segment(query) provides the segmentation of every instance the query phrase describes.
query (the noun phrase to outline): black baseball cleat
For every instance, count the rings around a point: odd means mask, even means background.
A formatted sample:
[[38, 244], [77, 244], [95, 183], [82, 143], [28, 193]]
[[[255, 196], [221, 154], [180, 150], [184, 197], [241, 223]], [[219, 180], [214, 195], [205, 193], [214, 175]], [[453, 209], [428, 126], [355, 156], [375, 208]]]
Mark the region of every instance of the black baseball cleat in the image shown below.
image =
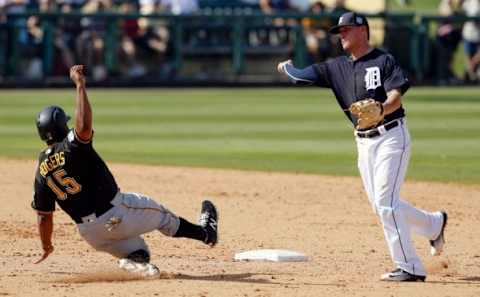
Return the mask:
[[381, 281], [406, 282], [424, 282], [426, 278], [426, 276], [420, 275], [415, 275], [403, 270], [399, 268], [391, 272], [383, 274], [381, 277]]
[[443, 247], [445, 243], [444, 232], [447, 223], [448, 217], [448, 216], [446, 212], [442, 211], [443, 220], [441, 230], [438, 236], [434, 240], [430, 240], [431, 249], [430, 250], [432, 256], [437, 256], [441, 254], [443, 250]]
[[218, 214], [216, 208], [212, 202], [208, 200], [204, 200], [202, 204], [201, 214], [199, 220], [199, 225], [203, 227], [206, 233], [206, 237], [204, 242], [212, 247], [216, 245], [218, 240]]

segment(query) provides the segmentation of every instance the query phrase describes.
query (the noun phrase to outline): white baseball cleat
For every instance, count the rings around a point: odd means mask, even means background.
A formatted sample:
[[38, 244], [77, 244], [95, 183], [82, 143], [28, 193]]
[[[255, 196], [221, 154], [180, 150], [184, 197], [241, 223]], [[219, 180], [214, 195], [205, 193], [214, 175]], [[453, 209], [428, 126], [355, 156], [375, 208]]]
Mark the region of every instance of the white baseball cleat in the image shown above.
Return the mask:
[[119, 267], [129, 272], [141, 275], [145, 277], [151, 277], [158, 276], [160, 273], [158, 267], [153, 264], [149, 263], [142, 263], [136, 262], [126, 258], [121, 258], [118, 262]]
[[442, 253], [445, 242], [444, 231], [447, 223], [448, 217], [446, 212], [442, 211], [443, 220], [441, 230], [438, 236], [434, 240], [430, 240], [431, 249], [430, 250], [432, 256], [437, 256], [441, 254]]

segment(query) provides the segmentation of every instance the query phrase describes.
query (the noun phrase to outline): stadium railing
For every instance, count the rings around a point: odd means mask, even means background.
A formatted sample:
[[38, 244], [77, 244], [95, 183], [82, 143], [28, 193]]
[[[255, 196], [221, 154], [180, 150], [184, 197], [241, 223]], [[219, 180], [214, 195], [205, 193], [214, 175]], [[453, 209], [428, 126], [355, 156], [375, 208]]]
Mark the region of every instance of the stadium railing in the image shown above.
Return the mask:
[[[119, 29], [119, 20], [144, 18], [167, 21], [170, 32], [170, 49], [168, 58], [176, 75], [158, 80], [196, 80], [186, 75], [182, 76], [185, 59], [190, 58], [197, 59], [203, 56], [228, 58], [231, 62], [231, 77], [223, 77], [226, 82], [241, 81], [251, 56], [259, 56], [263, 55], [273, 57], [277, 60], [291, 55], [298, 67], [306, 66], [308, 62], [302, 20], [308, 18], [317, 20], [339, 16], [328, 14], [289, 13], [266, 15], [256, 10], [232, 7], [227, 9], [215, 10], [202, 10], [201, 14], [187, 15], [155, 14], [150, 15], [109, 13], [86, 14], [74, 13], [65, 14], [55, 13], [20, 13], [7, 15], [8, 23], [0, 25], [0, 41], [9, 40], [0, 44], [0, 73], [5, 81], [18, 81], [18, 70], [21, 53], [16, 49], [23, 22], [18, 22], [34, 15], [40, 19], [44, 31], [41, 47], [42, 69], [43, 75], [41, 80], [45, 81], [51, 74], [55, 55], [53, 42], [55, 25], [62, 18], [79, 20], [86, 17], [105, 21], [106, 25], [104, 58], [106, 67], [109, 73], [115, 73], [118, 62], [117, 54]], [[383, 14], [366, 15], [371, 19], [384, 20], [382, 28], [376, 28], [385, 32], [380, 47], [385, 47], [395, 55], [416, 81], [423, 82], [430, 66], [429, 57], [431, 50], [428, 46], [431, 35], [429, 29], [432, 23], [442, 21], [443, 17], [424, 15], [419, 17], [413, 14]], [[249, 33], [262, 31], [273, 32], [282, 31], [288, 41], [275, 44], [252, 44], [246, 39]], [[217, 42], [207, 39], [196, 38], [201, 30], [210, 37], [218, 34]], [[274, 19], [295, 20], [280, 26], [274, 24]], [[273, 70], [269, 81], [273, 83], [281, 81]], [[463, 22], [473, 18], [459, 17], [454, 21]], [[222, 81], [222, 75], [213, 79]]]

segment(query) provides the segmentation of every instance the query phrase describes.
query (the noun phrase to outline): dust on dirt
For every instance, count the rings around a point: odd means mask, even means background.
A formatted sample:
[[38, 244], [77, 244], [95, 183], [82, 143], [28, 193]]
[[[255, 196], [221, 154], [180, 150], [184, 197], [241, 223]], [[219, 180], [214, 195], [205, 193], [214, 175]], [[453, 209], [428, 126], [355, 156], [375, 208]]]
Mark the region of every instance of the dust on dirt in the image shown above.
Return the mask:
[[[216, 203], [220, 211], [220, 243], [214, 249], [187, 239], [168, 238], [157, 232], [144, 235], [152, 252], [152, 261], [163, 271], [159, 278], [146, 279], [118, 270], [115, 259], [108, 255], [94, 251], [78, 235], [75, 224], [60, 210], [55, 213], [54, 253], [40, 265], [33, 264], [41, 255], [35, 214], [30, 207], [35, 161], [0, 159], [0, 173], [2, 183], [0, 217], [0, 296], [215, 296], [281, 296], [478, 296], [480, 291], [480, 238], [478, 228], [480, 224], [480, 186], [423, 182], [407, 182], [402, 189], [402, 197], [425, 210], [446, 210], [449, 214], [449, 224], [446, 230], [447, 245], [443, 256], [430, 257], [428, 239], [414, 236], [418, 253], [425, 263], [429, 274], [425, 284], [395, 284], [378, 282], [379, 275], [393, 268], [381, 228], [368, 203], [359, 178], [295, 174], [118, 164], [112, 164], [111, 168], [122, 190], [147, 194], [177, 214], [196, 223], [202, 200], [207, 197]], [[310, 261], [301, 263], [235, 262], [233, 257], [236, 252], [264, 248], [281, 248], [303, 252], [309, 256]]]

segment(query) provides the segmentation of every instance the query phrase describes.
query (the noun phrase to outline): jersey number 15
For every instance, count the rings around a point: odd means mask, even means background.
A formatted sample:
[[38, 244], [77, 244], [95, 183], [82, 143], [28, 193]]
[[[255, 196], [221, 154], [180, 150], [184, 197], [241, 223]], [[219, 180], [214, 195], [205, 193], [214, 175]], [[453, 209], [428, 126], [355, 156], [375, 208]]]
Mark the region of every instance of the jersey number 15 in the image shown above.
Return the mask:
[[[66, 176], [67, 172], [63, 169], [59, 169], [53, 173], [54, 181], [50, 175], [46, 178], [47, 184], [56, 195], [59, 200], [64, 200], [68, 198], [67, 193], [72, 195], [77, 193], [81, 191], [81, 186], [74, 178]], [[56, 181], [63, 189], [62, 189], [54, 182]]]

